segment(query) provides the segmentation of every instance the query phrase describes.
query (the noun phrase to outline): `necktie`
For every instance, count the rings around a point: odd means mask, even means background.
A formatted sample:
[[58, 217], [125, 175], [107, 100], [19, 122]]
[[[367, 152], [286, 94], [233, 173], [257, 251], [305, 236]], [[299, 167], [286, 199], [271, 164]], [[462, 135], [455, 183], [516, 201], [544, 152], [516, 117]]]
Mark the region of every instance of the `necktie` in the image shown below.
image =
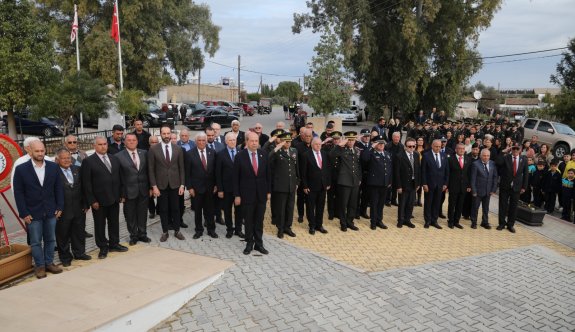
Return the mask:
[[232, 161], [236, 160], [235, 159], [235, 149], [232, 149], [231, 151], [232, 157]]
[[409, 153], [409, 158], [411, 166], [411, 176], [413, 180], [414, 178], [414, 164], [413, 153]]
[[112, 168], [110, 162], [108, 160], [106, 155], [104, 155], [103, 158], [104, 163], [109, 172], [112, 173]]
[[137, 161], [135, 152], [132, 152], [132, 157], [134, 165], [137, 170], [139, 169], [139, 166]]
[[459, 156], [459, 161], [460, 167], [462, 170], [464, 166], [463, 161], [463, 157], [461, 156]]
[[436, 163], [439, 169], [441, 166], [439, 158], [439, 154], [436, 153], [435, 156]]
[[74, 183], [73, 176], [71, 171], [69, 167], [68, 169], [65, 170], [65, 175], [69, 183], [69, 184], [73, 185]]
[[168, 147], [168, 145], [165, 145], [165, 152], [166, 162], [170, 163], [170, 155]]
[[487, 163], [483, 163], [484, 167], [485, 170], [488, 175], [489, 173], [489, 171], [487, 167]]
[[256, 157], [256, 153], [254, 152], [252, 152], [252, 166], [255, 174], [257, 175], [258, 171], [258, 166]]
[[319, 151], [316, 151], [316, 152], [318, 163], [319, 168], [322, 169], [322, 161], [321, 156]]
[[517, 157], [513, 157], [513, 175], [515, 178], [517, 171]]
[[213, 142], [212, 144], [211, 142], [209, 147], [212, 149], [215, 149], [214, 146]]
[[204, 154], [204, 150], [200, 150], [201, 154], [201, 160], [204, 170], [207, 170], [207, 162]]

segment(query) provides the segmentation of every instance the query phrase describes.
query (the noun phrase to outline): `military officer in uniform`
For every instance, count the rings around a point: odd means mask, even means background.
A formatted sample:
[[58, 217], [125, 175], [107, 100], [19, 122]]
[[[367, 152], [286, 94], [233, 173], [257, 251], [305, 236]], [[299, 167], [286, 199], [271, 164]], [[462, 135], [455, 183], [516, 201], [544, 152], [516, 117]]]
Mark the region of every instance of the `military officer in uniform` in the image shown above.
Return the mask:
[[341, 142], [342, 133], [338, 131], [333, 131], [322, 143], [322, 149], [327, 153], [329, 157], [329, 161], [332, 169], [331, 174], [332, 179], [330, 188], [327, 192], [327, 199], [328, 219], [332, 221], [335, 217], [339, 218], [339, 210], [337, 200], [337, 179], [339, 172], [339, 157], [332, 156], [331, 153], [332, 149]]
[[386, 141], [384, 137], [380, 135], [373, 140], [374, 142], [370, 148], [363, 151], [361, 155], [362, 165], [366, 167], [366, 186], [370, 193], [370, 228], [375, 231], [377, 226], [383, 229], [387, 229], [387, 227], [383, 222], [383, 210], [388, 191], [391, 187], [393, 174], [392, 169], [392, 155], [384, 149]]
[[338, 202], [341, 210], [339, 217], [341, 230], [345, 232], [348, 228], [355, 231], [360, 230], [354, 224], [354, 219], [357, 207], [357, 202], [359, 191], [359, 187], [361, 183], [362, 171], [360, 161], [360, 150], [354, 146], [357, 135], [356, 131], [349, 131], [343, 134], [345, 137], [331, 152], [332, 157], [339, 158], [340, 166], [339, 173], [337, 178], [338, 190]]
[[290, 133], [284, 133], [279, 136], [280, 142], [269, 155], [269, 159], [272, 176], [272, 190], [271, 201], [272, 217], [278, 230], [277, 234], [278, 238], [283, 238], [284, 233], [292, 237], [297, 236], [291, 229], [293, 218], [295, 196], [299, 181], [298, 153], [296, 149], [291, 147], [292, 138]]
[[264, 151], [268, 153], [274, 150], [277, 144], [280, 143], [280, 138], [279, 140], [278, 136], [286, 132], [284, 129], [275, 129], [270, 133], [270, 137], [268, 141], [261, 147]]
[[[358, 196], [358, 208], [355, 216], [358, 220], [360, 216], [365, 219], [369, 219], [369, 216], [367, 214], [367, 209], [370, 204], [370, 196], [369, 198], [370, 191], [367, 186], [366, 179], [367, 181], [367, 165], [362, 160], [362, 182], [360, 186], [360, 192]], [[369, 129], [362, 129], [360, 132], [360, 140], [355, 141], [355, 147], [359, 149], [362, 152], [371, 148], [370, 143], [371, 133]]]

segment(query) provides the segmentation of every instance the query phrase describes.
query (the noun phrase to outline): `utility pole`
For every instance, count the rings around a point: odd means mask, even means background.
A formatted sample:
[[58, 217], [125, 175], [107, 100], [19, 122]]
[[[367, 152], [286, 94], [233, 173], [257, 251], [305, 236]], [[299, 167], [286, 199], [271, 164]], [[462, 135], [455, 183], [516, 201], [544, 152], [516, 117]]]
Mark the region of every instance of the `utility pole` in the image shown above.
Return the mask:
[[238, 102], [241, 102], [241, 92], [240, 75], [240, 55], [238, 55], [238, 83], [237, 81], [238, 89]]
[[201, 67], [198, 71], [198, 80], [197, 82], [198, 86], [197, 91], [198, 89], [198, 101], [196, 102], [200, 103], [201, 102], [200, 97], [201, 78]]

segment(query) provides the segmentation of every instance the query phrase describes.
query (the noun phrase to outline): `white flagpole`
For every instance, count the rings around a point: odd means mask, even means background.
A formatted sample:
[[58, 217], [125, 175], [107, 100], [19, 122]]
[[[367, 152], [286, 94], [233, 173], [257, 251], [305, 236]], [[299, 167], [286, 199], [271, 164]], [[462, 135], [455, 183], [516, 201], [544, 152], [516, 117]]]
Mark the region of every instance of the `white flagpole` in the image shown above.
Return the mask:
[[123, 82], [122, 63], [121, 42], [120, 26], [119, 11], [118, 1], [117, 0], [115, 1], [116, 5], [117, 24], [118, 38], [118, 51], [119, 67], [120, 87], [120, 91], [124, 90], [123, 89]]
[[[78, 74], [80, 71], [80, 66], [79, 45], [79, 26], [77, 26], [76, 31], [76, 36], [75, 40], [76, 44], [76, 51], [77, 69]], [[80, 127], [81, 133], [84, 133], [83, 114], [83, 112], [80, 112]], [[77, 19], [77, 6], [75, 3], [74, 7], [75, 19]], [[76, 21], [73, 23], [77, 23]]]

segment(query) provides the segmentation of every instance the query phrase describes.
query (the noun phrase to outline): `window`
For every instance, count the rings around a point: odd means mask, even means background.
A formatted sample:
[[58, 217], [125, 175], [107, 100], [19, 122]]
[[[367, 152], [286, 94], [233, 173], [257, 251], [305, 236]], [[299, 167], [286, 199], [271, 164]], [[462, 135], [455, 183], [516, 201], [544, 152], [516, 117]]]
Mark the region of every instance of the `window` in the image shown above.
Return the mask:
[[538, 126], [537, 129], [538, 131], [547, 132], [548, 132], [548, 129], [553, 129], [553, 128], [550, 123], [543, 121], [541, 121]]
[[530, 129], [534, 129], [537, 122], [538, 121], [534, 119], [530, 119], [528, 120], [527, 120], [524, 126], [524, 128]]

